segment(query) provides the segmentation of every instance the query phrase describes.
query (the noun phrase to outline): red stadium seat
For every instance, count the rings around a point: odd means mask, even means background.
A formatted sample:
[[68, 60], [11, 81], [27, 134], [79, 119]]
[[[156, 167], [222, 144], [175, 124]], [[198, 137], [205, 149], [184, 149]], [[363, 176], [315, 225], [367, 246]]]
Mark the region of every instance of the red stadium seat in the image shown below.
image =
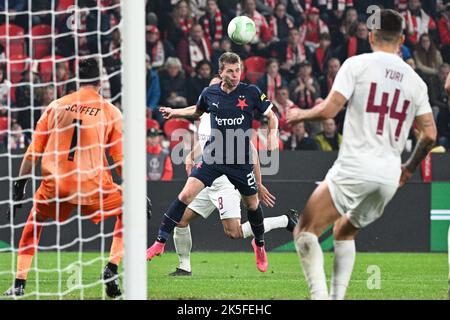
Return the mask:
[[52, 47], [52, 30], [51, 26], [44, 24], [34, 26], [31, 30], [32, 38], [32, 55], [33, 59], [40, 59], [50, 54]]
[[181, 137], [177, 140], [172, 140], [172, 136], [174, 132], [178, 129], [182, 129], [189, 130], [192, 125], [188, 120], [182, 119], [171, 119], [167, 121], [166, 121], [164, 125], [164, 133], [166, 137], [170, 139], [170, 149], [173, 149], [176, 145], [182, 141], [182, 137]]
[[[25, 41], [24, 30], [22, 27], [12, 24], [8, 25], [4, 24], [0, 26], [0, 44], [4, 47], [7, 57], [11, 57], [13, 55], [25, 54]], [[9, 44], [9, 50], [7, 49]]]
[[28, 57], [22, 54], [17, 54], [19, 55], [12, 55], [10, 58], [9, 64], [10, 76], [10, 81], [13, 83], [19, 83], [22, 77], [22, 72], [27, 69], [28, 60], [27, 62]]
[[42, 82], [46, 83], [54, 81], [53, 76], [53, 67], [55, 63], [62, 62], [66, 63], [68, 71], [69, 69], [70, 64], [68, 60], [64, 60], [63, 61], [64, 57], [57, 55], [56, 55], [53, 60], [52, 56], [46, 56], [41, 59], [40, 58], [39, 67], [39, 73], [41, 77]]
[[0, 142], [2, 145], [5, 141], [8, 134], [8, 117], [0, 117]]
[[152, 128], [156, 128], [154, 129], [160, 130], [160, 125], [156, 120], [152, 119], [147, 119], [147, 130]]
[[60, 12], [64, 12], [65, 11], [69, 8], [74, 5], [75, 1], [76, 0], [59, 0], [58, 5], [56, 11]]
[[256, 57], [251, 57], [247, 58], [244, 62], [246, 73], [246, 77], [250, 83], [255, 84], [262, 76], [265, 72], [265, 68], [266, 60], [265, 58], [254, 56]]

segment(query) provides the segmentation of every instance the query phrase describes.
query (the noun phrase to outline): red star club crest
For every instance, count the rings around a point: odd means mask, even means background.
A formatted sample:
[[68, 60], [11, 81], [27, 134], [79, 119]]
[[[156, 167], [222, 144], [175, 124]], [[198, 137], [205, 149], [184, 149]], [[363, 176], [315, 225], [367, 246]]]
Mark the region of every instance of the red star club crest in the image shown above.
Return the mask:
[[248, 107], [248, 104], [246, 102], [246, 98], [244, 96], [240, 96], [238, 99], [238, 104], [236, 106], [240, 108], [243, 111], [245, 107]]

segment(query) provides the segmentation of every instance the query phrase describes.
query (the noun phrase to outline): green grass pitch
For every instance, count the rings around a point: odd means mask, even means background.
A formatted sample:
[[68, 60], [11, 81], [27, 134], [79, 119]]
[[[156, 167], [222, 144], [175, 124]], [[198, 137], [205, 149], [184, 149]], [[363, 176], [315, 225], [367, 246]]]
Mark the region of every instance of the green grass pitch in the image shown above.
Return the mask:
[[[148, 286], [150, 299], [243, 299], [247, 300], [270, 299], [308, 299], [307, 288], [297, 255], [293, 253], [268, 253], [269, 261], [269, 270], [263, 274], [256, 269], [253, 253], [216, 253], [192, 252], [192, 261], [193, 277], [169, 278], [168, 273], [174, 271], [178, 260], [174, 253], [168, 252], [161, 257], [157, 257], [148, 264]], [[373, 253], [358, 253], [352, 278], [347, 295], [347, 299], [447, 299], [448, 263], [447, 254]], [[36, 290], [36, 277], [39, 277], [39, 291], [54, 294], [41, 296], [40, 299], [104, 299], [103, 286], [98, 280], [106, 260], [102, 260], [97, 253], [83, 253], [82, 260], [86, 265], [82, 268], [78, 268], [78, 253], [61, 253], [59, 266], [64, 272], [30, 272], [26, 290], [28, 299], [37, 299], [32, 293]], [[0, 254], [0, 288], [2, 292], [11, 285], [12, 274], [4, 273], [13, 267], [12, 255], [8, 254]], [[37, 262], [41, 269], [58, 269], [57, 253], [39, 253]], [[327, 278], [330, 279], [333, 253], [325, 253]], [[81, 279], [82, 283], [89, 286], [82, 291], [76, 288], [77, 279]], [[66, 292], [64, 296], [57, 296], [58, 291]]]

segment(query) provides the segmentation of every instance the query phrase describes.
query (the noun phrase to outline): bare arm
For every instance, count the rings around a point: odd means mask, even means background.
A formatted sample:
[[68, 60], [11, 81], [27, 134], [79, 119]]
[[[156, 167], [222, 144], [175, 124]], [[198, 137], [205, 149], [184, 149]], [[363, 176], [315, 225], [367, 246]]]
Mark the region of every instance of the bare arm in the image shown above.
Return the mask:
[[347, 101], [345, 97], [340, 93], [336, 91], [331, 91], [327, 98], [322, 102], [310, 109], [306, 110], [297, 108], [288, 110], [287, 117], [288, 123], [293, 124], [303, 121], [308, 120], [321, 120], [325, 119], [334, 118], [338, 113], [345, 105]]
[[420, 164], [426, 157], [433, 147], [436, 140], [437, 132], [436, 125], [432, 113], [428, 113], [423, 115], [416, 117], [416, 122], [419, 132], [419, 137], [415, 148], [409, 159], [402, 166], [402, 175], [400, 179], [400, 187], [404, 185], [411, 177], [414, 172]]
[[275, 201], [276, 199], [268, 190], [262, 183], [262, 176], [260, 167], [260, 163], [257, 149], [256, 148], [253, 143], [250, 143], [252, 150], [252, 158], [254, 166], [255, 176], [256, 181], [258, 188], [258, 196], [261, 202], [268, 207], [272, 207], [275, 205]]
[[195, 163], [195, 159], [201, 155], [201, 147], [200, 142], [197, 142], [194, 147], [191, 151], [187, 156], [185, 160], [185, 168], [188, 176], [190, 176], [193, 167]]
[[450, 96], [450, 74], [449, 74], [446, 81], [445, 85], [445, 89], [448, 95]]
[[196, 118], [200, 117], [203, 113], [203, 111], [199, 109], [194, 105], [195, 106], [191, 106], [184, 108], [178, 109], [174, 109], [167, 107], [162, 107], [158, 110], [163, 114], [164, 119], [181, 118]]
[[272, 110], [266, 115], [268, 119], [268, 129], [267, 146], [270, 151], [277, 149], [279, 147], [278, 136], [278, 119], [275, 113]]

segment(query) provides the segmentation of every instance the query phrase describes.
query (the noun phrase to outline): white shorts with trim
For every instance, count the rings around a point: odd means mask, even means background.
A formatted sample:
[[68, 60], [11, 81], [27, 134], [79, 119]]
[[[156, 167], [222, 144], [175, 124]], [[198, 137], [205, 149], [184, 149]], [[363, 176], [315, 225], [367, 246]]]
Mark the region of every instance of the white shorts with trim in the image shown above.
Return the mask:
[[229, 181], [225, 175], [223, 175], [215, 180], [211, 187], [207, 187], [200, 192], [197, 196], [188, 206], [188, 208], [206, 219], [217, 209], [219, 212], [221, 220], [236, 218], [241, 219], [241, 196], [238, 190], [236, 190], [233, 184]]
[[328, 184], [329, 190], [335, 206], [341, 215], [346, 215], [353, 226], [360, 229], [365, 227], [381, 217], [385, 208], [397, 191], [397, 187], [387, 184], [383, 184], [376, 182], [345, 177], [341, 177], [337, 174], [333, 174], [330, 170], [326, 177], [326, 180]]

